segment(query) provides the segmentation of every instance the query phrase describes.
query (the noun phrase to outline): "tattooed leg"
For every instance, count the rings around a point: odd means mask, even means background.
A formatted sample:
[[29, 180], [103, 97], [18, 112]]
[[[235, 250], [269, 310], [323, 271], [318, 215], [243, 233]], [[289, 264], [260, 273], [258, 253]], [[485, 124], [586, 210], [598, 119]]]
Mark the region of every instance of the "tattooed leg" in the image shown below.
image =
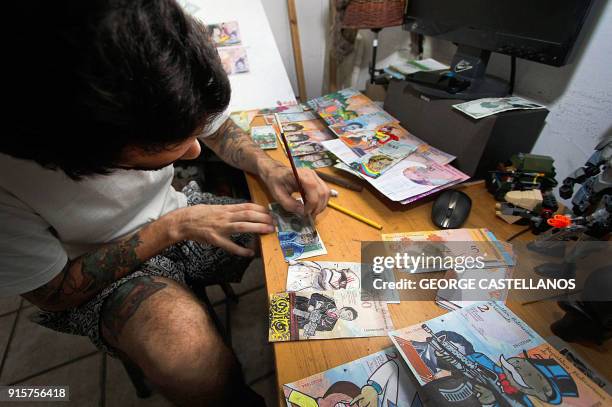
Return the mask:
[[164, 282], [157, 282], [152, 277], [146, 276], [133, 279], [120, 286], [105, 302], [102, 308], [102, 322], [105, 332], [110, 335], [116, 342], [125, 325], [128, 321], [138, 310], [140, 305], [150, 297], [167, 286]]
[[232, 392], [232, 388], [241, 388], [239, 366], [232, 352], [224, 344], [207, 312], [189, 290], [172, 280], [160, 277], [137, 277], [124, 284], [107, 299], [102, 307], [101, 326], [104, 339], [122, 355], [141, 368], [146, 376], [165, 396], [178, 405], [227, 405], [223, 402]]

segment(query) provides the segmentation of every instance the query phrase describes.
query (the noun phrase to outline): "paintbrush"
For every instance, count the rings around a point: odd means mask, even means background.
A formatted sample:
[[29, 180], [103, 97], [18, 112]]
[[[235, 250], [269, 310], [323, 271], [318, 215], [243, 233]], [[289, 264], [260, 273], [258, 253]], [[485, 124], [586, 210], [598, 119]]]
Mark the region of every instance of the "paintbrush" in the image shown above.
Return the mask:
[[279, 118], [277, 113], [274, 113], [275, 120], [279, 129], [280, 134], [280, 138], [282, 142], [288, 158], [298, 187], [298, 191], [302, 199], [304, 205], [306, 205], [306, 195], [304, 191], [303, 187], [300, 181], [296, 166], [290, 149], [286, 138], [284, 132], [282, 124]]

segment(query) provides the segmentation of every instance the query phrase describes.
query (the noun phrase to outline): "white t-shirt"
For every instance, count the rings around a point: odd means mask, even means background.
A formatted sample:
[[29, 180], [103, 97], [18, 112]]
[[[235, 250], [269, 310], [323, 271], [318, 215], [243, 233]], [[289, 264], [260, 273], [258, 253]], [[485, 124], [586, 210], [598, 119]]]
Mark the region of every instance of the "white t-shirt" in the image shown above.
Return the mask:
[[[171, 186], [173, 167], [169, 166], [157, 171], [117, 170], [109, 175], [88, 177], [80, 181], [73, 181], [62, 172], [45, 169], [33, 161], [19, 159], [0, 153], [0, 297], [15, 295], [31, 291], [47, 283], [61, 271], [68, 260], [78, 257], [106, 243], [118, 240], [135, 232], [147, 223], [173, 210], [187, 206], [186, 197]], [[215, 121], [204, 136], [209, 135], [216, 131], [227, 118], [226, 114]]]

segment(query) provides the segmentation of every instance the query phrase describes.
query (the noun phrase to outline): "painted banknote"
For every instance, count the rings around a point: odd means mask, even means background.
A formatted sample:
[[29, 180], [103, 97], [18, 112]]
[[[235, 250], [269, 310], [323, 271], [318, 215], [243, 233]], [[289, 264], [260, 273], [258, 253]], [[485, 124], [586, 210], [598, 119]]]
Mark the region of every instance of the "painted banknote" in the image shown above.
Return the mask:
[[286, 260], [296, 260], [326, 254], [327, 251], [322, 240], [316, 230], [311, 216], [304, 216], [286, 211], [277, 203], [271, 203], [269, 206], [271, 214], [274, 219], [281, 248], [284, 256]]
[[356, 406], [387, 407], [391, 406], [404, 407], [418, 407], [422, 405], [417, 391], [418, 385], [413, 377], [406, 367], [396, 349], [391, 347], [328, 370], [294, 382], [283, 385], [283, 395], [288, 406], [298, 407], [333, 406]]
[[254, 142], [262, 149], [273, 149], [277, 148], [277, 139], [276, 132], [273, 126], [265, 125], [267, 126], [255, 126], [251, 128], [251, 136]]
[[588, 406], [603, 406], [612, 405], [612, 398], [594, 383], [503, 304], [496, 302], [487, 302], [460, 309], [431, 320], [388, 333], [391, 339], [421, 386], [420, 394], [425, 405], [445, 406], [484, 405], [513, 407], [543, 405]]
[[287, 292], [275, 294], [270, 298], [269, 321], [269, 338], [270, 342], [357, 337], [385, 336], [388, 331], [394, 329], [386, 303], [379, 301], [362, 301], [360, 290], [348, 290], [320, 291], [304, 290], [299, 292]]
[[545, 108], [545, 106], [539, 104], [519, 97], [513, 96], [514, 97], [496, 98], [487, 98], [470, 101], [454, 105], [452, 107], [460, 111], [473, 118], [478, 119], [498, 113], [512, 110], [537, 109]]

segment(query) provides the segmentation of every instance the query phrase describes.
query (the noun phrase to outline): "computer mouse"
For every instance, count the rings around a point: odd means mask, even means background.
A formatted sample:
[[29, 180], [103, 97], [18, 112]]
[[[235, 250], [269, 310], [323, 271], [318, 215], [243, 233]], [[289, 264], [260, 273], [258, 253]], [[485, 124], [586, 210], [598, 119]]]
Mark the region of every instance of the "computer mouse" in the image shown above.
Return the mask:
[[448, 190], [441, 193], [434, 203], [432, 209], [432, 215], [431, 215], [433, 223], [440, 228], [447, 229], [459, 228], [465, 221], [470, 213], [472, 202], [468, 195], [458, 190]]

